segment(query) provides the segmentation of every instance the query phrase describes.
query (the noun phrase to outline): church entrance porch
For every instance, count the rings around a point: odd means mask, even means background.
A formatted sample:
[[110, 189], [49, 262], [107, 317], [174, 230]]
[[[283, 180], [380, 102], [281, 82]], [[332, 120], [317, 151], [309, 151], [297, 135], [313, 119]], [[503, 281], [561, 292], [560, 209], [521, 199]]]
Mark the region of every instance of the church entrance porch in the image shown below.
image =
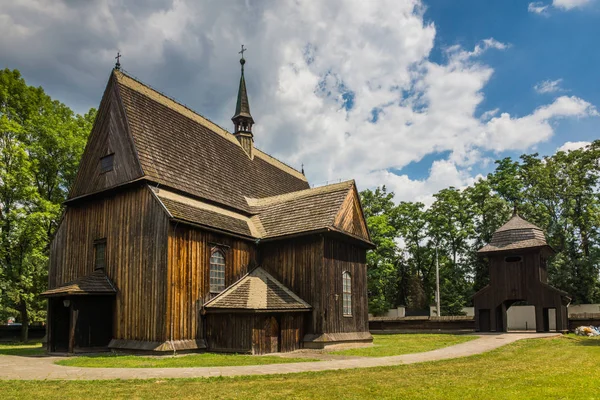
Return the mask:
[[106, 350], [112, 337], [113, 317], [113, 308], [114, 298], [110, 296], [61, 296], [49, 298], [48, 311], [48, 352], [85, 352]]
[[41, 294], [48, 298], [48, 335], [47, 348], [49, 352], [60, 352], [93, 351], [106, 350], [113, 334], [113, 319], [116, 290], [113, 284], [102, 270], [97, 270], [91, 274], [76, 279]]

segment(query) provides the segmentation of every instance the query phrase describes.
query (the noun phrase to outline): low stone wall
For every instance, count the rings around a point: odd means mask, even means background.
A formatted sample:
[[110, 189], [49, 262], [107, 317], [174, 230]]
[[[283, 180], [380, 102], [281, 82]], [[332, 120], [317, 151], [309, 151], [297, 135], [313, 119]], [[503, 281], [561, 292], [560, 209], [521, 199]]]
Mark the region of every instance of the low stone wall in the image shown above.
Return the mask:
[[372, 333], [391, 332], [409, 332], [460, 331], [474, 331], [475, 327], [475, 322], [473, 317], [465, 316], [443, 316], [441, 317], [408, 317], [400, 318], [374, 317], [369, 319], [369, 328]]
[[600, 326], [600, 313], [581, 313], [579, 314], [573, 314], [569, 315], [569, 322], [568, 327], [569, 331], [573, 332], [577, 327], [582, 326]]
[[[17, 325], [0, 325], [0, 341], [5, 342], [12, 342], [20, 340], [21, 326]], [[46, 331], [45, 326], [29, 326], [29, 340], [40, 340], [45, 337]]]

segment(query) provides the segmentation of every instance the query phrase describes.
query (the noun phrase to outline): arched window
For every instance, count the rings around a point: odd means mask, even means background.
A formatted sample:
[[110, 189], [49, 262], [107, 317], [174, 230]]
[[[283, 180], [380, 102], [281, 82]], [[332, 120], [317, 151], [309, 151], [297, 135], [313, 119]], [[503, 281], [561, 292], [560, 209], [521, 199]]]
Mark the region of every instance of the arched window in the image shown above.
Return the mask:
[[210, 293], [220, 293], [225, 287], [225, 259], [224, 255], [222, 251], [217, 249], [212, 252], [210, 260]]
[[343, 315], [348, 316], [352, 316], [352, 284], [351, 275], [349, 271], [344, 271], [342, 275], [343, 283]]

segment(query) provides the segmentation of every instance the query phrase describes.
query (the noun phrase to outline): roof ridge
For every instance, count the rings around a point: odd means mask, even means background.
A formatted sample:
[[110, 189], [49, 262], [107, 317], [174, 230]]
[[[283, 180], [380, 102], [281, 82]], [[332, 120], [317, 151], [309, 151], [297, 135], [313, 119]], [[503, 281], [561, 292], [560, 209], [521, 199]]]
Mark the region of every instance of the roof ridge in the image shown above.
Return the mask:
[[307, 178], [304, 174], [293, 167], [275, 157], [256, 147], [254, 147], [254, 150], [261, 156], [265, 156], [269, 158], [269, 160], [264, 160], [267, 161], [272, 161], [271, 163], [275, 165], [279, 164], [292, 170], [296, 174], [292, 174], [295, 176], [307, 182]]
[[330, 193], [339, 190], [348, 189], [355, 184], [354, 180], [348, 180], [339, 183], [321, 186], [319, 187], [306, 189], [269, 197], [257, 198], [250, 198], [246, 197], [249, 206], [259, 208], [288, 201], [311, 196], [324, 193]]
[[[242, 149], [242, 147], [239, 142], [231, 132], [184, 104], [134, 77], [122, 70], [118, 71], [112, 70], [118, 82], [123, 84], [133, 90], [148, 95], [155, 94], [151, 97], [160, 103], [197, 123], [207, 128], [211, 131], [223, 137]], [[262, 159], [300, 179], [306, 181], [306, 177], [303, 174], [287, 164], [263, 151], [256, 147], [253, 148], [260, 154]]]
[[530, 229], [534, 229], [539, 230], [543, 232], [544, 230], [540, 227], [528, 221], [519, 215], [514, 213], [509, 220], [499, 227], [494, 233], [515, 230]]
[[[119, 79], [118, 73], [130, 79], [165, 98], [173, 102], [205, 120], [212, 125], [213, 125], [223, 132], [233, 136], [233, 134], [226, 129], [216, 123], [173, 97], [168, 95], [165, 93], [144, 82], [138, 78], [133, 76], [126, 71], [122, 69], [118, 71], [114, 70], [113, 71]], [[214, 133], [220, 133], [219, 131]], [[237, 142], [237, 138], [235, 141]]]

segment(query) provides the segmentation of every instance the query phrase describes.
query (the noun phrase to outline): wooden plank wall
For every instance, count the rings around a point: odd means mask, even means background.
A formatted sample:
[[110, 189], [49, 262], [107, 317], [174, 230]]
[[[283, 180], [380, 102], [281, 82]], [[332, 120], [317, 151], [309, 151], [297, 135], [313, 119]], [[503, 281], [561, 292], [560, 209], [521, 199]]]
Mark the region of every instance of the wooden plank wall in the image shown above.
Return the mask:
[[166, 293], [167, 251], [168, 217], [146, 186], [139, 186], [129, 190], [106, 195], [106, 197], [88, 201], [78, 206], [73, 205], [68, 207], [51, 246], [49, 274], [49, 287], [51, 288], [94, 272], [94, 239], [106, 238], [106, 272], [117, 288], [114, 320], [113, 337], [118, 339], [160, 342], [165, 341]]
[[[368, 332], [368, 313], [367, 282], [366, 249], [347, 242], [326, 238], [324, 242], [324, 248], [325, 259], [321, 278], [326, 288], [323, 301], [326, 316], [325, 321], [324, 332], [331, 333], [356, 332]], [[344, 271], [350, 271], [352, 287], [352, 316], [343, 316], [343, 288], [342, 275]]]
[[220, 313], [216, 314], [208, 314], [206, 317], [206, 336], [207, 350], [212, 351], [217, 351], [247, 353], [252, 352], [252, 342], [254, 323], [254, 316], [251, 314], [239, 314]]
[[294, 239], [260, 244], [260, 265], [301, 298], [313, 307], [310, 317], [306, 317], [305, 333], [312, 333], [322, 332], [323, 326], [323, 311], [321, 307], [321, 297], [322, 279], [320, 272], [323, 268], [323, 238], [318, 235]]
[[287, 352], [299, 349], [303, 338], [303, 331], [304, 313], [289, 313], [277, 314], [265, 313], [249, 314], [241, 313], [235, 314], [223, 313], [207, 314], [207, 346], [209, 351], [236, 352], [244, 353], [263, 354], [272, 351], [265, 333], [266, 320], [275, 317], [279, 324], [279, 351]]
[[300, 349], [304, 334], [303, 328], [305, 315], [308, 313], [289, 313], [281, 315], [280, 330], [280, 352], [288, 352]]
[[370, 240], [366, 223], [361, 210], [358, 194], [354, 188], [348, 192], [348, 195], [344, 201], [334, 221], [334, 226], [344, 231], [365, 239]]
[[[366, 274], [366, 249], [350, 243], [319, 236], [312, 236], [303, 238], [260, 244], [260, 265], [313, 307], [311, 318], [307, 318], [304, 328], [306, 334], [353, 332], [368, 332], [368, 316]], [[342, 274], [345, 270], [352, 274], [352, 299], [353, 313], [352, 317], [343, 317], [343, 305]]]
[[[128, 130], [126, 117], [113, 77], [111, 77], [102, 99], [95, 122], [83, 155], [76, 178], [70, 191], [70, 198], [79, 196], [115, 186], [135, 179], [143, 175], [133, 144], [133, 140]], [[114, 170], [101, 174], [100, 165], [100, 158], [114, 152]]]
[[169, 231], [169, 263], [167, 308], [168, 312], [167, 321], [168, 336], [172, 340], [197, 339], [201, 337], [199, 330], [199, 318], [201, 306], [210, 299], [209, 286], [209, 262], [212, 249], [216, 246], [222, 250], [225, 256], [226, 267], [225, 286], [229, 286], [239, 279], [248, 272], [248, 266], [255, 264], [256, 254], [254, 243], [205, 231], [183, 224], [171, 223]]

